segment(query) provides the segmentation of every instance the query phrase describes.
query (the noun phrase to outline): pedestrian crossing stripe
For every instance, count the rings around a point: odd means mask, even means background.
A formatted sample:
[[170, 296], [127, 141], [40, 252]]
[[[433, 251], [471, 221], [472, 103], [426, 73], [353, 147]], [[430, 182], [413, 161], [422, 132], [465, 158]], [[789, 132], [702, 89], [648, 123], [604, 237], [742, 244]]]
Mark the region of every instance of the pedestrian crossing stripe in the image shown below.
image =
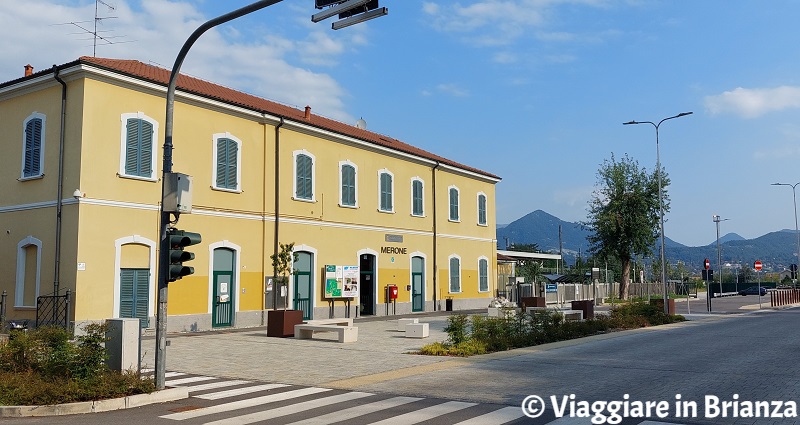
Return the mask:
[[[326, 393], [333, 390], [325, 388], [307, 387], [243, 399], [202, 408], [164, 415], [160, 418], [179, 421], [257, 407], [280, 401], [290, 401], [297, 398], [316, 395], [321, 397], [290, 404], [208, 422], [205, 425], [217, 425], [228, 424], [245, 425], [265, 421], [332, 405], [359, 400], [377, 395], [372, 393], [353, 391], [331, 395]], [[166, 385], [187, 387], [189, 394], [212, 390], [222, 390], [191, 396], [208, 400], [218, 400], [281, 388], [291, 387], [285, 384], [260, 384], [244, 380], [225, 380], [214, 382], [204, 382], [220, 378], [200, 376], [192, 376], [179, 372], [166, 372]], [[399, 407], [408, 404], [425, 400], [418, 397], [398, 396], [365, 403], [293, 422], [286, 425], [323, 425], [347, 420]], [[431, 420], [478, 405], [478, 403], [455, 401], [443, 401], [445, 402], [421, 408], [370, 423], [369, 425], [410, 425]], [[453, 425], [482, 425], [487, 424], [500, 425], [526, 418], [520, 406], [506, 406], [490, 412], [483, 413], [456, 423]], [[591, 418], [561, 417], [541, 425], [591, 425]], [[637, 425], [679, 425], [672, 423], [644, 420]], [[233, 386], [243, 386], [239, 388], [222, 389]]]

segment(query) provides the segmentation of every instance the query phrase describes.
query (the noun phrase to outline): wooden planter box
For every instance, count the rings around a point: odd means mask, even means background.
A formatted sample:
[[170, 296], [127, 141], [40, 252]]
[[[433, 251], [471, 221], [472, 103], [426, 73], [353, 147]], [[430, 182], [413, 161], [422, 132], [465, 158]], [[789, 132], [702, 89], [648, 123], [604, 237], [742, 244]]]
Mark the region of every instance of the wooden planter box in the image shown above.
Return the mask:
[[303, 310], [269, 310], [267, 318], [267, 337], [294, 337], [294, 325], [303, 323]]

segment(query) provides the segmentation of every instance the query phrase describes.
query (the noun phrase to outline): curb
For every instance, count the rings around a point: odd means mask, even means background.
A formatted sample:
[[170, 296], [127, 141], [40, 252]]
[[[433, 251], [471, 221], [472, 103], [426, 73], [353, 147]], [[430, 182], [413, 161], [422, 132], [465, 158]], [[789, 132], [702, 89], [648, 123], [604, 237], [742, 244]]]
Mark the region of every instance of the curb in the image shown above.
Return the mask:
[[22, 417], [53, 416], [104, 412], [130, 408], [151, 404], [173, 401], [188, 398], [188, 387], [174, 387], [147, 394], [139, 394], [113, 399], [79, 402], [55, 405], [33, 406], [0, 406], [0, 418], [7, 417]]

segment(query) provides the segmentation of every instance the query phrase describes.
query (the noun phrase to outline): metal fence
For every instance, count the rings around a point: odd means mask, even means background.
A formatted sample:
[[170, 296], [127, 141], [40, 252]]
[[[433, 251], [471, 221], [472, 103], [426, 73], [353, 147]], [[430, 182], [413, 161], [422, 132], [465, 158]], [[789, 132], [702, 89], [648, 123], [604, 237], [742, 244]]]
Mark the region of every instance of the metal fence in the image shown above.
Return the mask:
[[[513, 302], [518, 302], [525, 297], [540, 297], [544, 296], [548, 304], [566, 304], [572, 301], [595, 300], [599, 303], [611, 297], [618, 297], [619, 283], [601, 283], [574, 283], [542, 284], [533, 285], [529, 284], [520, 284], [507, 286], [505, 291], [498, 291], [497, 295], [502, 296]], [[664, 292], [664, 285], [660, 283], [630, 283], [629, 288], [629, 298], [648, 298], [656, 296], [662, 296]], [[669, 293], [697, 298], [697, 286], [691, 283], [671, 282], [666, 286]]]
[[69, 289], [64, 295], [56, 295], [40, 296], [37, 298], [36, 317], [36, 327], [45, 326], [58, 326], [67, 329], [69, 324], [70, 298], [71, 294]]

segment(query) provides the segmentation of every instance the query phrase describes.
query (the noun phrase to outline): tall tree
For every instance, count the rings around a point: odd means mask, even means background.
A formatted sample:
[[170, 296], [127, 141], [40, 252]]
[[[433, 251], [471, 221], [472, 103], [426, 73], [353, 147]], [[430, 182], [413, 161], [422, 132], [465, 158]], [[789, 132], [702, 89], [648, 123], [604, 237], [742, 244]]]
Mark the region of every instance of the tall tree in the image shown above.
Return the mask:
[[[590, 243], [590, 252], [602, 258], [616, 258], [622, 265], [622, 281], [619, 287], [619, 297], [627, 300], [629, 287], [631, 262], [635, 255], [649, 256], [659, 234], [659, 192], [657, 170], [650, 174], [633, 159], [626, 155], [618, 161], [612, 153], [611, 158], [603, 161], [597, 175], [598, 179], [589, 206], [588, 220], [583, 223], [592, 232], [588, 238]], [[664, 208], [665, 212], [669, 210], [669, 201], [666, 190], [662, 189]], [[664, 188], [669, 185], [669, 180], [662, 166], [662, 183]]]

